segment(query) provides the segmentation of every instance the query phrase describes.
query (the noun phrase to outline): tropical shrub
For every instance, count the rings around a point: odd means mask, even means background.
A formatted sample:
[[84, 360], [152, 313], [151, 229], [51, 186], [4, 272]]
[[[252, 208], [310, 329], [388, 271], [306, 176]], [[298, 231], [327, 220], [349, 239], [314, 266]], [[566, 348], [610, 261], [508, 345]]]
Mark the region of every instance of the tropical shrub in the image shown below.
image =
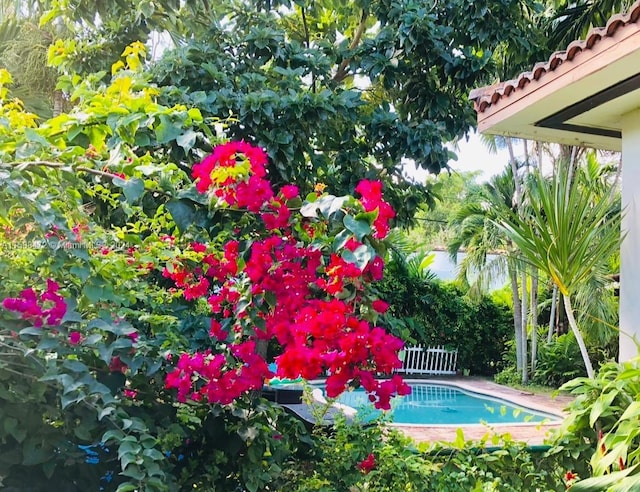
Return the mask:
[[364, 425], [358, 422], [347, 423], [340, 418], [334, 425], [331, 433], [318, 436], [314, 450], [314, 461], [298, 464], [299, 473], [294, 477], [294, 491], [368, 490], [377, 492], [402, 490], [409, 491], [440, 490], [457, 491], [481, 490], [485, 491], [560, 490], [564, 488], [564, 478], [551, 466], [552, 462], [545, 459], [542, 453], [535, 453], [524, 444], [513, 441], [509, 435], [497, 435], [488, 430], [485, 438], [474, 442], [465, 440], [461, 430], [455, 442], [432, 443], [419, 449], [399, 431], [386, 427], [382, 420]]
[[388, 408], [391, 396], [409, 390], [398, 376], [381, 381], [373, 375], [391, 373], [400, 363], [397, 354], [403, 343], [375, 325], [378, 315], [388, 308], [368, 287], [382, 276], [386, 234], [394, 212], [383, 199], [380, 182], [363, 180], [357, 187], [359, 198], [329, 195], [321, 186], [304, 198], [292, 184], [271, 188], [265, 151], [246, 142], [219, 143], [198, 110], [180, 105], [168, 107], [155, 102], [159, 89], [149, 84], [140, 60], [145, 47], [135, 43], [123, 53], [124, 62], [114, 65], [111, 76], [68, 77], [61, 82], [75, 103], [71, 111], [40, 123], [8, 94], [9, 74], [0, 70], [0, 201], [2, 225], [0, 343], [4, 355], [0, 362], [0, 475], [5, 485], [43, 491], [53, 482], [73, 490], [177, 490], [181, 488], [280, 490], [283, 462], [304, 451], [309, 442], [303, 427], [259, 396], [264, 379], [273, 376], [266, 361], [268, 341], [275, 340], [282, 350], [276, 358], [279, 376], [313, 378], [328, 370], [327, 391], [333, 397], [350, 385], [363, 385], [378, 408]]
[[640, 481], [638, 470], [640, 459], [640, 357], [623, 363], [607, 363], [601, 367], [595, 379], [577, 378], [563, 385], [562, 390], [570, 391], [576, 397], [569, 407], [569, 414], [555, 438], [554, 447], [549, 454], [558, 461], [559, 466], [586, 480], [578, 480], [571, 489], [576, 491], [599, 490], [613, 491], [622, 490], [636, 490]]
[[535, 372], [532, 379], [534, 383], [556, 388], [569, 381], [577, 377], [581, 377], [586, 376], [586, 371], [583, 365], [579, 347], [574, 335], [570, 332], [553, 339], [552, 343], [541, 345], [538, 350], [538, 355]]
[[397, 260], [389, 263], [382, 281], [377, 287], [382, 297], [390, 304], [389, 313], [403, 322], [388, 320], [387, 322], [397, 335], [412, 343], [419, 343], [427, 345], [442, 345], [452, 348], [459, 348], [458, 367], [468, 369], [473, 373], [488, 375], [493, 374], [499, 369], [503, 351], [512, 330], [512, 316], [508, 307], [504, 304], [500, 304], [487, 297], [476, 300], [469, 299], [454, 283], [446, 283], [431, 279], [413, 276]]

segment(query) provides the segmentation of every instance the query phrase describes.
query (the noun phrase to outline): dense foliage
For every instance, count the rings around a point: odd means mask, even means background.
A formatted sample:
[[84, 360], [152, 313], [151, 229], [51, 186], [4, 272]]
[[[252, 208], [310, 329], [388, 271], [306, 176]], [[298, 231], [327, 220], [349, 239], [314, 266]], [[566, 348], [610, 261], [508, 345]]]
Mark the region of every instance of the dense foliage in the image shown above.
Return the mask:
[[581, 363], [581, 357], [579, 348], [576, 340], [572, 333], [567, 333], [560, 336], [548, 343], [541, 346], [538, 353], [538, 357], [535, 370], [532, 379], [534, 383], [556, 388], [569, 381], [577, 377], [581, 377], [586, 376], [586, 371]]
[[[250, 490], [306, 490], [427, 488], [437, 490], [559, 490], [567, 479], [611, 473], [600, 482], [635, 487], [637, 459], [637, 366], [606, 366], [600, 379], [572, 387], [581, 395], [554, 452], [539, 458], [505, 437], [472, 445], [463, 440], [424, 452], [413, 449], [408, 441], [381, 426], [351, 426], [339, 421], [331, 434], [308, 435], [302, 425], [259, 396], [263, 380], [273, 375], [266, 364], [267, 342], [278, 345], [278, 376], [311, 378], [327, 370], [330, 396], [357, 384], [365, 387], [378, 407], [387, 408], [391, 395], [408, 391], [402, 380], [373, 378], [397, 368], [400, 341], [377, 327], [388, 306], [368, 286], [381, 277], [392, 204], [402, 204], [400, 221], [408, 221], [427, 190], [409, 187], [400, 167], [405, 157], [436, 173], [451, 157], [443, 142], [463, 136], [473, 118], [467, 90], [490, 80], [497, 51], [529, 43], [529, 2], [509, 0], [486, 2], [341, 2], [228, 4], [221, 2], [51, 0], [47, 18], [76, 32], [76, 38], [54, 42], [48, 60], [64, 72], [55, 95], [66, 94], [71, 110], [42, 121], [9, 94], [10, 74], [0, 69], [0, 299], [0, 484], [10, 490]], [[506, 333], [505, 310], [486, 301], [471, 306], [450, 288], [392, 273], [380, 291], [395, 295], [391, 312], [406, 319], [388, 325], [414, 340], [460, 347], [460, 365], [477, 373], [493, 372]], [[178, 42], [150, 71], [142, 40], [154, 29], [168, 29]], [[20, 43], [3, 52], [20, 69], [16, 51], [36, 39], [40, 61], [50, 34], [23, 30]], [[379, 175], [390, 193], [383, 200]]]
[[484, 438], [475, 442], [465, 440], [463, 433], [459, 430], [457, 439], [451, 443], [432, 443], [418, 448], [400, 432], [377, 424], [366, 426], [357, 423], [348, 425], [341, 421], [334, 425], [333, 434], [319, 436], [313, 461], [302, 466], [294, 490], [301, 491], [371, 490], [377, 492], [403, 490], [407, 491], [442, 490], [460, 492], [472, 490], [493, 491], [510, 491], [537, 490], [552, 491], [564, 489], [564, 474], [561, 469], [554, 468], [555, 463], [542, 455], [531, 451], [522, 443], [514, 442], [509, 435], [498, 435], [488, 431]]
[[412, 275], [405, 262], [398, 257], [388, 265], [382, 282], [377, 286], [382, 296], [390, 305], [389, 312], [396, 320], [388, 320], [396, 333], [413, 342], [429, 346], [444, 346], [458, 349], [458, 367], [477, 375], [493, 375], [499, 368], [506, 342], [511, 332], [512, 314], [508, 306], [487, 296], [477, 300], [465, 296], [463, 291], [453, 283], [446, 283], [418, 275]]
[[638, 471], [639, 457], [640, 387], [638, 378], [640, 374], [640, 357], [623, 363], [610, 362], [602, 366], [596, 378], [578, 378], [565, 384], [562, 389], [570, 392], [577, 397], [568, 408], [569, 414], [555, 437], [554, 447], [549, 454], [551, 458], [558, 460], [559, 466], [572, 470], [580, 478], [592, 477], [581, 482], [577, 482], [572, 489], [578, 491], [601, 490], [609, 492], [627, 490], [635, 490], [640, 482]]
[[467, 95], [472, 88], [493, 81], [496, 68], [494, 53], [505, 49], [538, 46], [529, 39], [534, 34], [529, 25], [536, 3], [528, 0], [496, 0], [479, 5], [459, 0], [426, 4], [415, 0], [339, 2], [331, 0], [315, 1], [177, 2], [173, 0], [142, 2], [128, 0], [99, 3], [76, 0], [53, 1], [46, 19], [64, 23], [74, 34], [73, 38], [55, 43], [55, 63], [70, 74], [108, 70], [125, 46], [136, 40], [145, 41], [152, 30], [166, 31], [175, 43], [165, 40], [161, 46], [169, 46], [152, 70], [158, 84], [174, 89], [161, 95], [165, 105], [184, 104], [198, 108], [203, 116], [226, 121], [225, 135], [232, 140], [244, 139], [268, 150], [270, 173], [276, 187], [295, 181], [304, 196], [312, 190], [316, 179], [326, 183], [337, 194], [348, 194], [361, 178], [383, 180], [388, 201], [395, 207], [402, 222], [412, 221], [417, 205], [432, 200], [427, 186], [412, 183], [405, 173], [403, 161], [435, 173], [446, 167], [453, 154], [444, 144], [462, 137], [475, 122], [475, 113]]
[[[376, 326], [376, 319], [387, 307], [369, 290], [369, 284], [382, 276], [384, 241], [394, 212], [382, 197], [381, 183], [364, 180], [356, 187], [359, 198], [329, 195], [322, 184], [304, 199], [294, 185], [271, 188], [265, 151], [244, 142], [218, 143], [197, 108], [157, 104], [158, 89], [148, 83], [141, 62], [145, 49], [137, 42], [126, 49], [111, 78], [98, 74], [87, 78], [71, 77], [64, 81], [76, 104], [70, 112], [39, 123], [9, 94], [10, 75], [0, 70], [0, 160], [2, 223], [2, 312], [0, 376], [3, 382], [0, 474], [5, 484], [40, 490], [51, 480], [71, 489], [170, 490], [191, 486], [257, 489], [277, 486], [282, 464], [300, 448], [303, 429], [258, 396], [264, 380], [274, 375], [265, 361], [267, 343], [274, 338], [280, 346], [278, 376], [312, 378], [329, 371], [328, 390], [333, 397], [350, 385], [363, 385], [379, 408], [388, 408], [390, 396], [409, 390], [397, 376], [382, 381], [373, 377], [397, 369], [402, 342]], [[100, 461], [98, 465], [85, 464], [88, 454]]]

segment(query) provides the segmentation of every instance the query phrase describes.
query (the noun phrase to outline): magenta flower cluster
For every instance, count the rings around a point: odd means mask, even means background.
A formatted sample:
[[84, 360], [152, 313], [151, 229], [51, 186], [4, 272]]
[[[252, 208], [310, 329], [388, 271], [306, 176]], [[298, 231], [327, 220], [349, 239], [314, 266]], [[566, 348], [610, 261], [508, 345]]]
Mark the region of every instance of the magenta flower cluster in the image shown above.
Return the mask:
[[15, 298], [5, 298], [2, 302], [2, 306], [7, 310], [20, 313], [22, 319], [32, 322], [34, 327], [51, 326], [56, 326], [60, 325], [67, 310], [67, 305], [62, 296], [58, 293], [59, 289], [59, 284], [48, 278], [46, 290], [39, 295], [32, 287], [21, 291], [19, 296]]

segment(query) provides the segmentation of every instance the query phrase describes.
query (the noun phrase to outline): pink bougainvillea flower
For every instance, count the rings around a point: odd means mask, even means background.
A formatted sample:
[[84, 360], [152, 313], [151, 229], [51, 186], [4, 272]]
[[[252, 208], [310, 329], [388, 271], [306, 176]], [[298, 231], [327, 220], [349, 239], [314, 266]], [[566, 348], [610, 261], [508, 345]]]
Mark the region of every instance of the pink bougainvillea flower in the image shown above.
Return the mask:
[[389, 308], [389, 304], [382, 300], [376, 300], [372, 302], [372, 306], [375, 311], [382, 314], [386, 312]]
[[[238, 240], [228, 241], [221, 252], [192, 244], [191, 249], [204, 254], [199, 266], [193, 266], [193, 257], [175, 259], [164, 270], [162, 275], [173, 280], [186, 299], [206, 296], [212, 318], [209, 330], [214, 348], [194, 353], [185, 353], [170, 361], [175, 367], [166, 375], [165, 388], [176, 390], [178, 401], [192, 400], [226, 405], [251, 391], [261, 388], [265, 378], [273, 376], [264, 358], [256, 352], [256, 341], [276, 339], [284, 351], [276, 358], [278, 377], [313, 379], [328, 371], [327, 394], [334, 397], [359, 380], [378, 409], [389, 409], [391, 398], [398, 394], [406, 394], [411, 390], [398, 375], [386, 380], [377, 379], [378, 374], [390, 374], [401, 366], [397, 352], [404, 346], [401, 340], [360, 318], [360, 305], [367, 296], [366, 283], [382, 279], [384, 260], [376, 255], [363, 269], [344, 259], [337, 250], [330, 254], [322, 245], [331, 243], [331, 223], [311, 217], [296, 217], [288, 202], [300, 196], [294, 185], [285, 185], [275, 194], [266, 176], [267, 155], [263, 150], [244, 142], [230, 142], [215, 147], [212, 153], [193, 167], [196, 189], [202, 193], [208, 193], [218, 206], [234, 207], [234, 214], [238, 211], [257, 215], [261, 222], [252, 217], [232, 232], [249, 248], [240, 253]], [[362, 181], [357, 188], [363, 210], [372, 213], [372, 235], [382, 239], [389, 231], [389, 221], [396, 215], [382, 196], [382, 184], [378, 181]], [[343, 248], [354, 252], [366, 242], [351, 237]], [[383, 301], [377, 301], [371, 305], [377, 312], [384, 312], [389, 306]], [[363, 471], [372, 469], [376, 460], [372, 455], [364, 461]], [[259, 227], [251, 232], [252, 223]]]
[[212, 319], [210, 325], [209, 335], [213, 338], [223, 341], [228, 337], [228, 333], [222, 329], [221, 323], [216, 320]]
[[[196, 179], [196, 189], [201, 193], [212, 192], [214, 196], [230, 206], [246, 209], [256, 214], [273, 199], [274, 193], [270, 183], [265, 177], [266, 173], [267, 155], [263, 150], [245, 142], [229, 142], [215, 147], [212, 153], [200, 163], [193, 166], [192, 176]], [[288, 188], [284, 192], [291, 196], [294, 192], [293, 188]]]
[[280, 193], [284, 199], [289, 200], [290, 200], [299, 196], [299, 189], [297, 186], [293, 185], [285, 185], [280, 189]]
[[80, 343], [82, 339], [82, 336], [80, 332], [76, 331], [73, 331], [69, 333], [69, 343], [73, 345], [76, 345]]
[[115, 372], [122, 372], [122, 373], [126, 372], [126, 371], [128, 367], [118, 356], [116, 356], [111, 359], [109, 366], [110, 371]]
[[359, 463], [358, 462], [357, 468], [365, 474], [367, 474], [373, 470], [376, 466], [375, 457], [373, 453], [370, 453], [366, 458]]
[[367, 264], [364, 271], [365, 277], [370, 279], [374, 281], [379, 281], [383, 279], [384, 262], [380, 256], [376, 256], [373, 260]]
[[21, 314], [21, 318], [32, 322], [34, 327], [41, 327], [45, 324], [49, 326], [56, 326], [60, 325], [67, 310], [67, 305], [62, 296], [58, 294], [59, 286], [55, 281], [48, 279], [46, 290], [41, 294], [37, 294], [33, 288], [29, 288], [22, 291], [18, 297], [14, 298], [6, 298], [2, 301], [2, 305], [5, 309], [17, 312]]
[[137, 397], [137, 392], [136, 390], [128, 389], [124, 389], [123, 393], [125, 397], [129, 398], [134, 399]]
[[207, 250], [207, 246], [205, 244], [197, 242], [196, 243], [195, 241], [191, 243], [191, 248], [196, 252], [204, 252]]
[[360, 200], [366, 212], [371, 212], [377, 210], [378, 214], [373, 223], [374, 230], [374, 237], [380, 239], [385, 238], [390, 229], [389, 225], [389, 221], [395, 217], [395, 213], [393, 209], [388, 203], [383, 200], [382, 193], [382, 183], [378, 181], [361, 180], [355, 189], [362, 197]]

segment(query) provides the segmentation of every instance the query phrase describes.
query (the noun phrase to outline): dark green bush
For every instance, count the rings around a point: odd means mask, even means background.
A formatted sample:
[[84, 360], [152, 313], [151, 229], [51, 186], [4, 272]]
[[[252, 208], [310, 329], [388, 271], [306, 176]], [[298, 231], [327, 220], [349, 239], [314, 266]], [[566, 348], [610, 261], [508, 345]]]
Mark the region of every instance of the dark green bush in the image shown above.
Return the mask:
[[458, 367], [462, 369], [469, 369], [472, 374], [491, 375], [499, 371], [505, 344], [513, 331], [510, 307], [498, 303], [486, 296], [477, 302], [465, 296], [462, 290], [453, 283], [447, 283], [410, 274], [398, 261], [391, 261], [388, 266], [384, 278], [379, 287], [381, 298], [385, 299], [390, 305], [389, 315], [386, 319], [387, 328], [409, 343], [418, 343], [431, 346], [436, 345], [443, 345], [450, 348], [459, 348]]
[[536, 369], [532, 380], [534, 383], [557, 388], [563, 384], [577, 377], [586, 376], [586, 370], [582, 358], [578, 344], [573, 333], [569, 332], [558, 337], [550, 344], [544, 344], [539, 347]]

